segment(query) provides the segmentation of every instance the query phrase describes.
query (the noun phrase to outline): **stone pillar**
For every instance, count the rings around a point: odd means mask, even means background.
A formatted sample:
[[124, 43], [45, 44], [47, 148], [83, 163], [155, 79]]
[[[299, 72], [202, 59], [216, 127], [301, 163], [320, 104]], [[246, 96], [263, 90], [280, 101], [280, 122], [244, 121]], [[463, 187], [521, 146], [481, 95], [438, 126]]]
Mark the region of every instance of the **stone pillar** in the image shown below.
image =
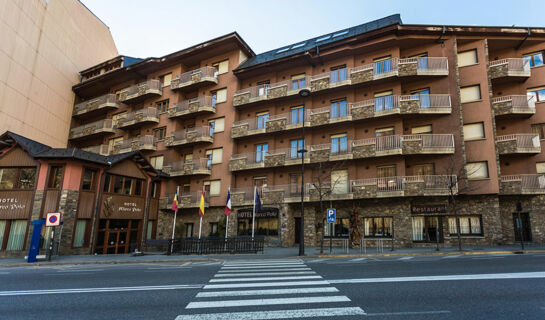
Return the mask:
[[280, 231], [281, 247], [289, 247], [293, 246], [294, 242], [294, 218], [292, 213], [288, 205], [284, 204], [279, 207]]
[[305, 214], [304, 225], [305, 223], [304, 232], [304, 241], [305, 247], [314, 246], [316, 245], [316, 208], [305, 205]]
[[[63, 222], [62, 229], [62, 235], [60, 226], [55, 228], [55, 238], [57, 242], [60, 237], [59, 255], [68, 255], [76, 253], [72, 248], [73, 237], [76, 221], [76, 215], [79, 196], [79, 191], [75, 190], [62, 190], [59, 205], [59, 212], [61, 213]], [[87, 251], [88, 247], [83, 249]]]
[[31, 222], [40, 218], [41, 210], [43, 201], [44, 191], [45, 190], [36, 190], [34, 196], [32, 207], [32, 212], [30, 218], [31, 219], [27, 222], [29, 223], [27, 236], [26, 243], [24, 247], [27, 252], [27, 254], [30, 248], [30, 244], [32, 236], [33, 228], [33, 226], [29, 224]]

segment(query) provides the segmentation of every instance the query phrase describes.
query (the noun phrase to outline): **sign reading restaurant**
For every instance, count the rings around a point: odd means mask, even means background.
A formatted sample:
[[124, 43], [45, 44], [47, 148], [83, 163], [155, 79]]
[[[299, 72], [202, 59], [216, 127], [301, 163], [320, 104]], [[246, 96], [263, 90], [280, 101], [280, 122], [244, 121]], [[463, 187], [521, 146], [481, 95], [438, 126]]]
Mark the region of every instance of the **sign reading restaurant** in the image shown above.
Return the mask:
[[411, 213], [414, 214], [445, 214], [449, 211], [446, 204], [442, 204], [422, 205], [413, 204], [412, 206], [411, 204]]

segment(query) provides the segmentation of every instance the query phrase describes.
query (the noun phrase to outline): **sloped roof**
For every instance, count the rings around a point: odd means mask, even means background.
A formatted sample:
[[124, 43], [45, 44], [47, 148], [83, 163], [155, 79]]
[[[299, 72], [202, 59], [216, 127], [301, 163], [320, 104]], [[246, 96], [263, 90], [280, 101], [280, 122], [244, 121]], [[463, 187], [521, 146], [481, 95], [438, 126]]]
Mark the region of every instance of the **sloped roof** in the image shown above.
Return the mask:
[[279, 48], [262, 53], [250, 58], [241, 64], [234, 70], [235, 72], [240, 70], [287, 57], [305, 52], [319, 45], [323, 45], [332, 43], [366, 33], [392, 25], [402, 24], [401, 18], [400, 14], [395, 14], [383, 18], [359, 25], [320, 36]]

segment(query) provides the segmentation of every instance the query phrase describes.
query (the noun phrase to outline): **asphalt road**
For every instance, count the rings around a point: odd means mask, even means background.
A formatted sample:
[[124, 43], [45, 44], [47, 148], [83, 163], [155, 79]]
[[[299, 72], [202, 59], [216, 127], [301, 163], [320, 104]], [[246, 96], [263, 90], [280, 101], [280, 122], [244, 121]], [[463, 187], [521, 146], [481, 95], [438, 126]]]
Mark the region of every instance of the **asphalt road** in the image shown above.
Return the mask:
[[112, 265], [71, 265], [40, 267], [0, 268], [0, 319], [168, 319], [189, 320], [218, 319], [474, 319], [545, 319], [545, 254], [512, 255], [446, 256], [337, 259], [304, 259], [229, 261], [218, 263], [213, 262]]

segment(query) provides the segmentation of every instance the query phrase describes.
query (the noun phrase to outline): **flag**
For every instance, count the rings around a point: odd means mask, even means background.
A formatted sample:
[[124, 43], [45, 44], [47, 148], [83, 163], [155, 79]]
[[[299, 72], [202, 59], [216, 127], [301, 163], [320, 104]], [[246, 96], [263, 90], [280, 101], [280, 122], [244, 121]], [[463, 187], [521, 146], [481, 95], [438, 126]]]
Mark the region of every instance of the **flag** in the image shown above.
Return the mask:
[[225, 215], [228, 216], [231, 212], [232, 211], [230, 191], [230, 187], [229, 186], [228, 192], [226, 205], [225, 210]]
[[178, 209], [178, 203], [179, 205], [178, 198], [178, 194], [176, 191], [176, 195], [175, 193], [174, 198], [172, 204], [172, 209], [173, 211], [177, 211]]
[[255, 195], [254, 200], [255, 198], [254, 208], [254, 212], [258, 212], [262, 210], [262, 205], [260, 200], [258, 191], [257, 190], [257, 186], [255, 189]]
[[199, 210], [199, 214], [202, 218], [204, 216], [205, 210], [205, 191], [203, 187], [200, 202]]

